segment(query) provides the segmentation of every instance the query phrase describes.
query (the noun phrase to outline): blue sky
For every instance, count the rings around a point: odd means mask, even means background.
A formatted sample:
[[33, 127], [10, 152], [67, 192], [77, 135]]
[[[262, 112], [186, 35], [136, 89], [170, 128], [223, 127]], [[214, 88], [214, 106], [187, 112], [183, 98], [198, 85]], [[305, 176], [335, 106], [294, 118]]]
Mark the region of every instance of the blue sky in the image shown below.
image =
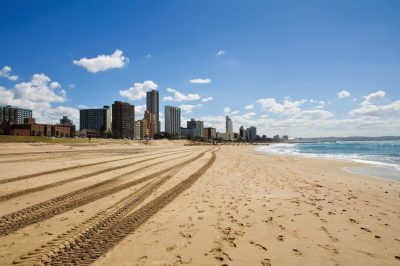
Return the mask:
[[[137, 106], [137, 119], [141, 118], [145, 99], [141, 96], [145, 90], [155, 88], [160, 91], [161, 111], [164, 105], [182, 106], [183, 120], [193, 117], [205, 120], [205, 124], [224, 131], [224, 115], [231, 115], [236, 132], [240, 126], [257, 126], [259, 135], [288, 134], [293, 137], [371, 135], [400, 135], [400, 1], [160, 1], [18, 1], [2, 1], [0, 14], [0, 104], [11, 104], [33, 109], [35, 115], [40, 122], [55, 122], [63, 115], [69, 115], [78, 124], [78, 108], [111, 105], [114, 100], [129, 101]], [[204, 83], [191, 83], [196, 78]]]

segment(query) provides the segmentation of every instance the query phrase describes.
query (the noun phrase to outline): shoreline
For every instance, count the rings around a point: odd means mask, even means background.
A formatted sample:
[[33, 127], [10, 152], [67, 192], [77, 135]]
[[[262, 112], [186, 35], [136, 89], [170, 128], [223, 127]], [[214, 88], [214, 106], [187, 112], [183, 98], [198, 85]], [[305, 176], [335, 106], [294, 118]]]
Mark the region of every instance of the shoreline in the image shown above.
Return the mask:
[[[359, 159], [351, 158], [335, 158], [336, 154], [319, 154], [301, 153], [299, 152], [295, 154], [291, 153], [287, 153], [285, 154], [277, 152], [272, 152], [264, 151], [260, 150], [260, 147], [256, 147], [255, 151], [261, 154], [267, 155], [286, 156], [291, 156], [296, 157], [314, 159], [312, 158], [319, 159], [330, 160], [334, 161], [347, 163], [351, 163], [352, 165], [342, 168], [347, 172], [360, 175], [397, 182], [400, 182], [400, 165], [395, 165], [381, 162], [377, 161], [371, 161]], [[373, 170], [373, 173], [369, 173], [368, 169], [369, 170]]]
[[[343, 169], [353, 174], [356, 174], [368, 177], [370, 177], [400, 183], [400, 175], [398, 174], [399, 170], [392, 170], [394, 169], [388, 167], [369, 164], [370, 165], [362, 166], [354, 166], [344, 167]], [[373, 173], [371, 173], [371, 169], [372, 171]], [[375, 171], [376, 174], [374, 174]]]

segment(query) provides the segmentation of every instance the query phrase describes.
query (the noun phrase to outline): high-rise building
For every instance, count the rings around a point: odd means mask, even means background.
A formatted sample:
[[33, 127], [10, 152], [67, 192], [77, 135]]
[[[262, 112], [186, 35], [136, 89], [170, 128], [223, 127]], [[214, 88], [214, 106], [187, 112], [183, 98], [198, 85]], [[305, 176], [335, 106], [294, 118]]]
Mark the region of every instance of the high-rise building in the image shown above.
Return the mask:
[[115, 101], [112, 105], [112, 127], [113, 137], [118, 139], [125, 138], [132, 139], [134, 138], [135, 116], [135, 106], [125, 102]]
[[141, 139], [141, 120], [137, 120], [138, 121], [135, 121], [134, 135], [134, 139], [139, 140]]
[[147, 137], [148, 138], [154, 138], [154, 136], [156, 133], [156, 118], [154, 114], [148, 111], [145, 111], [144, 114], [144, 119], [142, 120], [146, 120], [146, 127], [148, 132]]
[[146, 110], [150, 112], [155, 115], [155, 119], [156, 123], [155, 122], [156, 128], [156, 129], [155, 133], [159, 133], [160, 131], [159, 110], [159, 92], [156, 90], [151, 90], [146, 93]]
[[72, 120], [67, 117], [69, 116], [63, 116], [61, 120], [60, 118], [60, 124], [63, 125], [73, 125], [73, 121]]
[[246, 140], [246, 128], [245, 130], [244, 126], [241, 126], [239, 130], [240, 141], [241, 140], [243, 141]]
[[165, 132], [170, 134], [172, 136], [176, 136], [180, 135], [181, 121], [181, 109], [178, 107], [169, 106], [165, 106]]
[[196, 120], [192, 118], [190, 121], [187, 121], [187, 125], [188, 133], [187, 132], [188, 137], [197, 138], [202, 138], [203, 136], [203, 131], [204, 125], [203, 121]]
[[232, 120], [228, 117], [230, 116], [226, 116], [226, 139], [228, 140], [232, 140], [234, 139], [233, 130]]
[[103, 133], [104, 132], [111, 132], [111, 110], [109, 106], [105, 106], [102, 108], [98, 108], [84, 109], [80, 110], [80, 128], [81, 130], [86, 129], [91, 129], [96, 130]]
[[203, 137], [209, 140], [212, 140], [216, 138], [216, 128], [208, 127], [203, 129]]
[[149, 134], [148, 130], [147, 121], [146, 119], [141, 119], [143, 120], [139, 120], [140, 124], [140, 139], [147, 139]]
[[25, 118], [31, 118], [32, 116], [32, 110], [20, 108], [12, 106], [3, 106], [5, 107], [0, 107], [0, 123], [3, 122], [7, 122], [19, 124], [23, 124]]
[[257, 128], [253, 126], [251, 126], [251, 127], [247, 129], [248, 140], [252, 141], [256, 140], [257, 136]]

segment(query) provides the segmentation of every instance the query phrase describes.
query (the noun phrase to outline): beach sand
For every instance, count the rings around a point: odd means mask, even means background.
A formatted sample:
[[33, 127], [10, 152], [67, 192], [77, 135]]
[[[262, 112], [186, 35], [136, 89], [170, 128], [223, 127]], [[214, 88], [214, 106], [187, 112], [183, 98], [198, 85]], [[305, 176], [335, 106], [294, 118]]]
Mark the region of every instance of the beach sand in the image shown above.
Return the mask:
[[89, 145], [1, 144], [0, 155], [0, 265], [45, 263], [111, 265], [364, 265], [400, 265], [400, 183], [347, 172], [342, 169], [356, 164], [329, 160], [258, 154], [253, 146], [184, 146], [180, 143], [152, 142], [147, 145], [135, 143], [93, 143]]

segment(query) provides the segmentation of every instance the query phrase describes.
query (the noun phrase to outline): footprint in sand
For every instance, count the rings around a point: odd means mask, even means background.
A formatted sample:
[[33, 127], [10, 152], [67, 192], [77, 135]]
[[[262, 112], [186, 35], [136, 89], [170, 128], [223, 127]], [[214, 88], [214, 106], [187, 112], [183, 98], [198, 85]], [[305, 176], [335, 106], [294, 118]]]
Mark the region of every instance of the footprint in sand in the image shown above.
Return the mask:
[[360, 227], [360, 229], [370, 233], [372, 231], [368, 229], [363, 227]]
[[254, 245], [265, 251], [267, 251], [267, 248], [266, 247], [262, 245], [257, 243], [257, 244]]
[[271, 266], [270, 259], [266, 258], [262, 261], [261, 260], [261, 265], [266, 266]]
[[175, 245], [167, 247], [166, 248], [166, 252], [170, 252], [177, 248], [177, 246]]
[[296, 255], [300, 256], [303, 254], [297, 249], [292, 249]]
[[140, 257], [137, 261], [137, 265], [145, 265], [145, 262], [148, 257], [147, 256], [144, 256]]
[[280, 235], [277, 237], [277, 241], [278, 240], [282, 242], [284, 241], [285, 236], [284, 235]]
[[182, 232], [180, 232], [180, 235], [183, 237], [188, 239], [191, 238], [191, 234]]
[[348, 220], [353, 223], [357, 223], [357, 224], [359, 223], [355, 220], [351, 218]]

